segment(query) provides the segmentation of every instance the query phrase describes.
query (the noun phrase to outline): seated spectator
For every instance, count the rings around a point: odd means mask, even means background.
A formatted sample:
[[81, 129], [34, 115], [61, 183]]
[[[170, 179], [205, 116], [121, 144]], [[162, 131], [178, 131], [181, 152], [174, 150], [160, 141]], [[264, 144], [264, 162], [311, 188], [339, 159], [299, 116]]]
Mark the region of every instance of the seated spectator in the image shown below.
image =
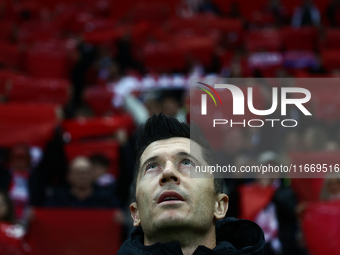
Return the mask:
[[238, 18], [243, 19], [240, 8], [240, 6], [239, 2], [234, 2], [232, 3], [231, 4], [229, 10], [226, 14], [225, 16], [232, 18]]
[[13, 204], [7, 194], [3, 192], [0, 192], [0, 254], [5, 255], [15, 254], [18, 255], [24, 254], [24, 245], [28, 248], [23, 239], [25, 232], [24, 228], [20, 225], [16, 224]]
[[[295, 215], [295, 211], [297, 204], [294, 192], [291, 187], [285, 184], [284, 180], [273, 178], [264, 178], [266, 177], [256, 179], [256, 185], [263, 187], [272, 187], [274, 194], [272, 200], [259, 212], [255, 218], [255, 222], [263, 229], [266, 241], [265, 250], [265, 254], [297, 254], [303, 254], [303, 251], [298, 248], [296, 237], [298, 229], [297, 219]], [[260, 164], [273, 166], [282, 164], [281, 158], [277, 154], [272, 151], [267, 151], [260, 154], [258, 159]]]
[[109, 173], [109, 168], [110, 162], [108, 158], [101, 154], [93, 154], [89, 159], [91, 163], [91, 165], [95, 180], [95, 183], [99, 186], [104, 187], [115, 184], [116, 180], [115, 176]]
[[210, 0], [203, 0], [198, 8], [198, 11], [202, 13], [207, 13], [216, 15], [220, 15], [221, 13], [218, 7]]
[[71, 162], [67, 175], [68, 186], [56, 189], [52, 197], [47, 200], [46, 206], [57, 207], [67, 207], [90, 208], [111, 208], [118, 207], [118, 202], [113, 195], [113, 190], [108, 188], [99, 187], [94, 184], [94, 177], [90, 161], [85, 157], [80, 156], [76, 158]]
[[327, 16], [329, 22], [332, 27], [339, 27], [340, 25], [340, 0], [334, 0], [329, 3], [329, 4], [326, 12]]
[[320, 23], [320, 13], [317, 7], [313, 4], [312, 0], [304, 0], [302, 5], [301, 6], [296, 8], [294, 14], [292, 18], [292, 25], [293, 27], [312, 26], [318, 26]]
[[288, 13], [287, 14], [287, 9], [283, 6], [281, 1], [279, 0], [269, 0], [267, 6], [264, 7], [264, 13], [266, 13], [270, 14], [273, 18], [276, 26], [280, 27], [281, 26], [286, 24]]
[[16, 222], [15, 219], [14, 208], [12, 203], [10, 199], [6, 193], [2, 192], [0, 192], [0, 222], [4, 222], [8, 223], [13, 224]]
[[31, 177], [32, 170], [30, 166], [31, 158], [28, 146], [24, 145], [18, 145], [13, 147], [10, 153], [9, 166], [8, 171], [4, 169], [0, 183], [0, 190], [7, 192], [14, 204], [15, 215], [18, 220], [24, 220], [24, 212], [27, 207], [29, 203], [31, 189], [33, 188], [30, 181]]

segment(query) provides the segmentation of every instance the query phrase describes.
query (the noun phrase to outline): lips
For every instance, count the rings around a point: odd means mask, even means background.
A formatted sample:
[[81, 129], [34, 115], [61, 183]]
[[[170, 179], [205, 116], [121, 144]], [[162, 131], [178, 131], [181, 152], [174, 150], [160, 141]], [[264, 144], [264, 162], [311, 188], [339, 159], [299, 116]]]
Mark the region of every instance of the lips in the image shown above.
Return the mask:
[[184, 201], [184, 198], [178, 193], [174, 191], [164, 191], [159, 197], [157, 203], [164, 203], [169, 201], [173, 202], [178, 201]]

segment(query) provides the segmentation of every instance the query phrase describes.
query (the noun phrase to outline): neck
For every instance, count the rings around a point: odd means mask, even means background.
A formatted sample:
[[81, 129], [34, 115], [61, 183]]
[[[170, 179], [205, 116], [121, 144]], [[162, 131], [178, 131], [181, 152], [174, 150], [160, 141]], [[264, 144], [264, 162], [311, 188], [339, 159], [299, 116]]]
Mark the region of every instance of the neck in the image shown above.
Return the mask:
[[183, 255], [192, 255], [199, 245], [202, 245], [210, 249], [216, 248], [216, 243], [215, 226], [213, 225], [207, 232], [203, 233], [196, 230], [184, 229], [161, 230], [162, 234], [157, 233], [151, 237], [147, 237], [144, 233], [144, 245], [148, 246], [158, 242], [163, 243], [175, 242], [179, 242], [182, 250]]
[[72, 187], [71, 189], [71, 193], [79, 199], [82, 200], [86, 199], [88, 197], [92, 194], [93, 189], [90, 185], [89, 187]]

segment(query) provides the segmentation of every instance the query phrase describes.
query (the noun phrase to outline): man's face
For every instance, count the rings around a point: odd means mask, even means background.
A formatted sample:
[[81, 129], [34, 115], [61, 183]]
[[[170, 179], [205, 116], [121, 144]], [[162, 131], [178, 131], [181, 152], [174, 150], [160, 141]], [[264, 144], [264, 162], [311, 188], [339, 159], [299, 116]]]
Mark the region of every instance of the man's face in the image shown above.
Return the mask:
[[[211, 227], [215, 218], [224, 218], [220, 214], [218, 204], [219, 197], [215, 192], [213, 178], [190, 178], [190, 170], [194, 169], [196, 165], [202, 166], [207, 164], [203, 158], [201, 147], [196, 143], [187, 138], [172, 138], [154, 142], [146, 148], [141, 157], [139, 174], [137, 178], [136, 197], [136, 203], [132, 203], [130, 207], [135, 226], [141, 225], [146, 236], [156, 233], [161, 229], [177, 227], [187, 227], [201, 229]], [[227, 198], [223, 202], [228, 202]]]
[[91, 187], [94, 181], [94, 178], [90, 163], [87, 159], [83, 158], [77, 158], [77, 159], [73, 161], [69, 170], [68, 177], [68, 182], [69, 182], [71, 186], [79, 188], [86, 188]]

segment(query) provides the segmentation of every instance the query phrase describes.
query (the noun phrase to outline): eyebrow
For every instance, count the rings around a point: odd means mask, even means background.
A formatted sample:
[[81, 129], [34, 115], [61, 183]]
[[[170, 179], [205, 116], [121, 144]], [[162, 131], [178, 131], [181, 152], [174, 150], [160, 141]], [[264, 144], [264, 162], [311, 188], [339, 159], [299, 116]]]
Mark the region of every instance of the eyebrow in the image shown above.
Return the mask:
[[[176, 153], [175, 156], [180, 157], [185, 157], [190, 158], [199, 163], [200, 161], [192, 155], [186, 152], [181, 151], [181, 152]], [[151, 157], [146, 160], [143, 164], [140, 169], [142, 170], [148, 163], [158, 160], [161, 157], [157, 155], [152, 157]]]

